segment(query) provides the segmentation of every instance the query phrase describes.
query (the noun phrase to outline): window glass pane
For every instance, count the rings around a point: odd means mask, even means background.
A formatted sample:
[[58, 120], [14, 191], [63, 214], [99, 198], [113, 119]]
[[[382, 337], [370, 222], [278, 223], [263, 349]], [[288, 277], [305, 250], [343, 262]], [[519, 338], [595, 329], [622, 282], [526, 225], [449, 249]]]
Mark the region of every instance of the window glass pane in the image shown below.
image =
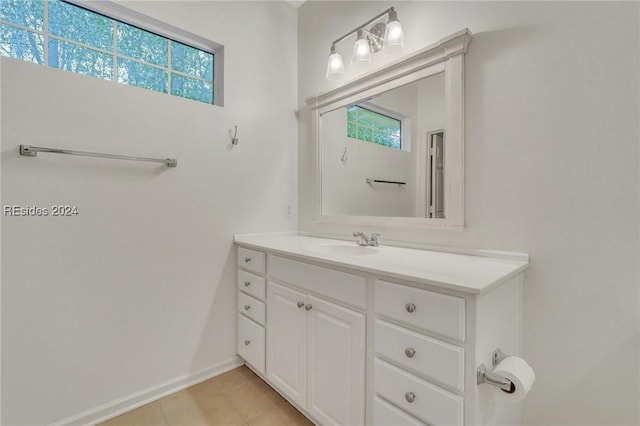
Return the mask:
[[51, 34], [109, 51], [113, 51], [113, 20], [103, 16], [58, 0], [48, 0], [49, 30]]
[[388, 138], [389, 146], [396, 149], [401, 149], [401, 140], [399, 136], [395, 136], [391, 135], [392, 136], [388, 136]]
[[[194, 48], [142, 29], [129, 25], [62, 0], [0, 0], [0, 55], [43, 64], [56, 68], [108, 80], [116, 80], [121, 83], [179, 96], [211, 104], [214, 100], [214, 54]], [[172, 70], [171, 84], [169, 88], [169, 74]], [[44, 32], [46, 27], [48, 33], [40, 34], [35, 31]], [[357, 133], [354, 126], [352, 133]]]
[[387, 124], [388, 118], [384, 116], [377, 114], [375, 114], [374, 121], [374, 129], [378, 131], [384, 131], [387, 126]]
[[391, 146], [391, 142], [389, 139], [389, 135], [386, 134], [386, 133], [374, 131], [373, 134], [373, 142], [385, 146]]
[[357, 130], [358, 138], [359, 139], [364, 141], [371, 142], [372, 140], [372, 130], [368, 128], [360, 127], [359, 126]]
[[347, 126], [347, 136], [353, 138], [357, 138], [356, 127], [356, 125], [351, 123], [348, 123]]
[[43, 29], [43, 0], [0, 0], [0, 19], [16, 23], [22, 26], [42, 31]]
[[0, 27], [0, 56], [6, 56], [40, 64], [44, 63], [44, 47], [43, 36], [32, 32], [16, 28], [8, 25], [2, 24]]
[[172, 42], [172, 66], [173, 70], [208, 80], [213, 80], [213, 54], [173, 41]]
[[388, 130], [390, 133], [396, 136], [400, 137], [401, 133], [401, 121], [399, 120], [392, 119]]
[[164, 67], [168, 67], [168, 40], [163, 37], [123, 23], [117, 22], [118, 54], [141, 60], [147, 62]]
[[125, 59], [118, 58], [118, 82], [130, 85], [166, 93], [167, 89], [168, 75], [167, 71], [148, 65]]
[[375, 130], [382, 131], [388, 133], [399, 134], [400, 128], [400, 121], [396, 119], [380, 114], [375, 114], [374, 126]]
[[198, 80], [173, 73], [171, 83], [172, 89], [171, 94], [211, 104], [213, 103], [213, 87], [212, 83], [201, 80]]
[[358, 108], [357, 113], [357, 121], [359, 125], [363, 126], [372, 127], [373, 123], [373, 116], [372, 112], [362, 108]]
[[48, 48], [49, 58], [48, 56], [49, 66], [77, 73], [91, 76], [108, 80], [112, 80], [113, 64], [113, 56], [77, 45], [52, 38], [50, 38]]
[[347, 121], [353, 123], [357, 122], [356, 121], [357, 110], [358, 108], [353, 106], [347, 108]]

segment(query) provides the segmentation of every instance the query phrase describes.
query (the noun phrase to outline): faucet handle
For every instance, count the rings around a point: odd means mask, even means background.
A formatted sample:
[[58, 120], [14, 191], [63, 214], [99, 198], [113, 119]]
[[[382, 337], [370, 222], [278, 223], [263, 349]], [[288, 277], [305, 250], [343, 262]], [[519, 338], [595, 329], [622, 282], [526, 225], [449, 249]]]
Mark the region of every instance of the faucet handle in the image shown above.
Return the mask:
[[372, 232], [370, 239], [369, 245], [374, 246], [378, 246], [378, 238], [383, 236], [381, 234], [373, 233]]
[[361, 232], [354, 232], [353, 235], [356, 239], [356, 244], [363, 246], [369, 245], [369, 240], [365, 234]]

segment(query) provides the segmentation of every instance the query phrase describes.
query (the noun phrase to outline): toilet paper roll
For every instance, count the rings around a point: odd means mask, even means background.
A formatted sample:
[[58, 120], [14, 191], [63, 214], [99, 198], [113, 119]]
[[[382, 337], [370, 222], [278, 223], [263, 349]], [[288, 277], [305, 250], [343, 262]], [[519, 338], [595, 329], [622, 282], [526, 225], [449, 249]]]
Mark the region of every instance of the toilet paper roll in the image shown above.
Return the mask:
[[524, 359], [514, 356], [509, 356], [498, 364], [492, 372], [511, 380], [515, 387], [514, 392], [510, 393], [499, 389], [505, 399], [511, 402], [520, 402], [525, 398], [535, 381], [535, 374], [532, 368]]

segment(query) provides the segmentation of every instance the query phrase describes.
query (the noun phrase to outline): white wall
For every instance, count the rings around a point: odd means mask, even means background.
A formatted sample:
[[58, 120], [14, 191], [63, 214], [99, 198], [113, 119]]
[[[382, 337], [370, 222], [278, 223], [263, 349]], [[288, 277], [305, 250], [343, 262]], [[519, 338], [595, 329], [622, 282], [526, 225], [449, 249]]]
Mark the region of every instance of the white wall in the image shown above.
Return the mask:
[[[348, 236], [353, 230], [350, 226], [320, 225], [312, 221], [310, 177], [307, 172], [311, 163], [310, 116], [302, 99], [338, 85], [323, 78], [330, 41], [387, 7], [394, 5], [405, 30], [406, 54], [467, 26], [474, 34], [466, 60], [466, 129], [466, 231], [459, 232], [407, 229], [364, 229], [382, 233], [386, 240], [510, 250], [532, 254], [524, 290], [524, 355], [537, 371], [537, 382], [524, 404], [524, 423], [539, 425], [640, 424], [639, 279], [639, 57], [639, 3], [525, 2], [357, 2], [306, 2], [299, 10], [299, 41], [298, 46], [300, 126], [299, 160], [301, 224], [302, 231]], [[347, 40], [339, 45], [347, 64], [352, 46]], [[394, 57], [376, 56], [374, 67]]]
[[[234, 233], [296, 230], [295, 220], [284, 218], [284, 203], [297, 204], [296, 47], [296, 10], [283, 2], [122, 2], [126, 6], [225, 45], [225, 108], [218, 107], [2, 58], [2, 205], [78, 205], [79, 215], [71, 218], [2, 217], [2, 425], [48, 424], [157, 385], [235, 359]], [[179, 163], [176, 170], [153, 164], [39, 154], [37, 158], [19, 157], [18, 144], [28, 144], [145, 156], [176, 157]], [[229, 150], [229, 129], [238, 124], [239, 146]]]
[[417, 84], [418, 111], [417, 115], [418, 123], [417, 127], [419, 135], [424, 136], [428, 132], [436, 131], [444, 128], [445, 118], [445, 104], [444, 73], [440, 73], [425, 79]]

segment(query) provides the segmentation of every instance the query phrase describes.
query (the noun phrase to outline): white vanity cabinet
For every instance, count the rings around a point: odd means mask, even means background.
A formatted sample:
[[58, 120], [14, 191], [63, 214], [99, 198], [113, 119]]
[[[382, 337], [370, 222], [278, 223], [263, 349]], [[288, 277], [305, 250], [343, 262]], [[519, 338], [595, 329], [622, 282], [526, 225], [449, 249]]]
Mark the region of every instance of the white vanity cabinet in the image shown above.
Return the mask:
[[520, 355], [521, 305], [523, 274], [528, 265], [526, 254], [507, 259], [464, 255], [381, 246], [373, 250], [354, 250], [353, 243], [293, 235], [278, 236], [238, 236], [238, 353], [254, 371], [317, 424], [394, 426], [409, 425], [516, 425], [520, 423], [520, 405], [504, 402], [498, 389], [476, 383], [476, 370], [482, 364], [490, 368], [492, 352], [497, 348], [514, 355]]
[[[375, 327], [374, 390], [377, 396], [394, 404], [398, 408], [390, 407], [390, 411], [401, 410], [428, 424], [463, 426], [464, 410], [464, 399], [462, 395], [465, 387], [465, 349], [462, 343], [465, 339], [465, 299], [432, 291], [376, 279], [375, 286]], [[373, 424], [398, 426], [392, 423], [386, 423], [384, 412], [374, 411]], [[439, 335], [455, 344], [433, 337]]]
[[259, 373], [264, 374], [265, 370], [265, 336], [266, 306], [265, 302], [266, 292], [266, 281], [264, 277], [266, 269], [266, 255], [261, 252], [244, 248], [238, 248], [237, 264], [239, 268], [237, 272], [237, 285], [238, 293], [237, 297], [238, 311], [237, 319], [238, 323], [237, 344], [238, 354]]
[[273, 256], [269, 258], [270, 274], [267, 286], [267, 297], [269, 308], [267, 338], [267, 378], [287, 397], [309, 413], [312, 418], [325, 425], [351, 425], [364, 424], [365, 412], [365, 315], [350, 308], [333, 303], [317, 295], [327, 293], [327, 288], [311, 294], [303, 288], [325, 279], [325, 274], [341, 277], [347, 283], [353, 278], [356, 284], [360, 281], [364, 287], [364, 278], [329, 270]]

